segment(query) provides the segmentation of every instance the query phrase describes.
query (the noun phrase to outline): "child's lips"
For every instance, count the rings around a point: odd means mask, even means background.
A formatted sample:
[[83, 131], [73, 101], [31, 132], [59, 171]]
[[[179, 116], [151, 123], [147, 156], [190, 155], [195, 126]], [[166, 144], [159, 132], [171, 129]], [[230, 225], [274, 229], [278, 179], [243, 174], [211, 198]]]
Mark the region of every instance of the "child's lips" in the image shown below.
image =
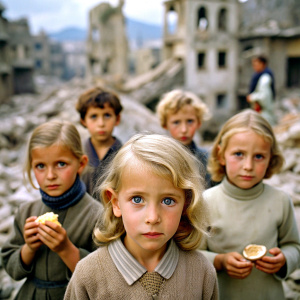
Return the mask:
[[57, 184], [55, 185], [48, 185], [47, 188], [49, 190], [54, 190], [58, 188], [60, 186]]
[[153, 232], [146, 232], [148, 233], [144, 233], [143, 235], [148, 238], [152, 239], [160, 237], [162, 234], [163, 233]]
[[252, 180], [253, 178], [253, 176], [247, 175], [241, 175], [241, 178], [244, 180]]

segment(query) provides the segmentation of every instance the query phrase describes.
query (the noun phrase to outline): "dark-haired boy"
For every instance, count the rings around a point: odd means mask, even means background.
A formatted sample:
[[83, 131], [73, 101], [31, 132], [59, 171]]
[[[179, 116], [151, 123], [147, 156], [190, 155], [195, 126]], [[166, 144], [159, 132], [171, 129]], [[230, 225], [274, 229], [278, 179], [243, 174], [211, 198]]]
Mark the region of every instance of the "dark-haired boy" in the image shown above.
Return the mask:
[[112, 135], [114, 127], [120, 123], [122, 107], [119, 97], [114, 93], [98, 87], [86, 91], [80, 96], [76, 105], [76, 109], [80, 115], [80, 123], [89, 130], [90, 136], [84, 146], [85, 151], [89, 158], [89, 166], [82, 176], [82, 179], [85, 183], [87, 188], [87, 192], [97, 198], [98, 198], [94, 188], [97, 181], [105, 171], [107, 165], [121, 147], [122, 145], [121, 141]]

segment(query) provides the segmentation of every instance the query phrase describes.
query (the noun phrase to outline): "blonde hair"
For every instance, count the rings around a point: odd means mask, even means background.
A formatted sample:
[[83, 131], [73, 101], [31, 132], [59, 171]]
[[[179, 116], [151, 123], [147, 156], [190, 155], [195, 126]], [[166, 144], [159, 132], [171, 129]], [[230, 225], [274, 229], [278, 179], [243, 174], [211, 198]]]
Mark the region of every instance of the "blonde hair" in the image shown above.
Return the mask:
[[32, 150], [38, 148], [42, 148], [49, 147], [55, 144], [68, 148], [76, 158], [80, 159], [84, 153], [83, 153], [80, 135], [76, 128], [71, 122], [65, 121], [55, 121], [46, 122], [35, 128], [29, 140], [27, 147], [27, 153], [25, 165], [24, 170], [24, 176], [34, 188], [36, 188], [33, 182], [31, 174], [32, 164]]
[[177, 89], [169, 92], [163, 95], [156, 108], [157, 114], [159, 118], [162, 128], [166, 127], [168, 115], [171, 114], [176, 114], [183, 106], [187, 105], [191, 105], [195, 110], [198, 121], [201, 122], [210, 118], [209, 110], [207, 106], [199, 97], [194, 94], [190, 92]]
[[234, 134], [251, 130], [263, 137], [268, 142], [271, 144], [271, 158], [264, 178], [270, 178], [274, 174], [279, 172], [284, 162], [284, 160], [277, 143], [272, 127], [260, 114], [250, 109], [246, 109], [230, 118], [223, 126], [216, 138], [214, 142], [208, 164], [208, 170], [211, 174], [214, 181], [221, 181], [226, 174], [225, 166], [221, 165], [218, 158], [223, 155], [230, 139]]
[[99, 245], [108, 243], [122, 236], [125, 232], [122, 218], [115, 217], [112, 206], [107, 194], [107, 189], [113, 189], [117, 194], [120, 189], [122, 184], [122, 175], [125, 168], [133, 157], [146, 166], [155, 174], [171, 181], [175, 187], [184, 190], [186, 199], [178, 229], [173, 238], [179, 247], [184, 250], [190, 250], [197, 249], [201, 241], [202, 236], [208, 227], [207, 213], [205, 204], [203, 200], [202, 193], [204, 189], [203, 184], [203, 179], [200, 175], [199, 170], [198, 163], [194, 156], [188, 152], [182, 144], [170, 137], [156, 134], [137, 134], [130, 139], [119, 151], [113, 159], [107, 172], [106, 177], [99, 190], [104, 207], [104, 211], [97, 224], [94, 231], [94, 241]]

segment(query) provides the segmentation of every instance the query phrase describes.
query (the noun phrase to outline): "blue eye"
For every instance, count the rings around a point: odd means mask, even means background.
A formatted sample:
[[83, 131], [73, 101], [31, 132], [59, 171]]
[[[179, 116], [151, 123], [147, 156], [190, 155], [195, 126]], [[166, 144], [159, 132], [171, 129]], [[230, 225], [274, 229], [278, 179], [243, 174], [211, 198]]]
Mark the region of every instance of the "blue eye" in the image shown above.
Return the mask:
[[172, 121], [173, 125], [179, 125], [180, 123], [180, 121], [173, 121], [173, 123]]
[[187, 121], [188, 124], [192, 124], [196, 121], [194, 119], [190, 119], [188, 120]]
[[37, 169], [41, 170], [45, 167], [44, 164], [40, 163], [41, 164], [37, 164], [36, 167]]
[[260, 160], [264, 158], [264, 156], [260, 154], [256, 154], [255, 157], [256, 159]]
[[166, 205], [169, 206], [169, 205], [173, 205], [175, 202], [173, 199], [169, 198], [165, 198], [165, 200], [164, 198], [162, 202]]
[[234, 155], [238, 157], [240, 157], [244, 154], [241, 152], [235, 152]]
[[143, 199], [139, 196], [135, 196], [132, 198], [132, 202], [136, 204], [139, 204], [143, 202]]
[[62, 167], [66, 166], [66, 163], [64, 162], [58, 162], [58, 167]]

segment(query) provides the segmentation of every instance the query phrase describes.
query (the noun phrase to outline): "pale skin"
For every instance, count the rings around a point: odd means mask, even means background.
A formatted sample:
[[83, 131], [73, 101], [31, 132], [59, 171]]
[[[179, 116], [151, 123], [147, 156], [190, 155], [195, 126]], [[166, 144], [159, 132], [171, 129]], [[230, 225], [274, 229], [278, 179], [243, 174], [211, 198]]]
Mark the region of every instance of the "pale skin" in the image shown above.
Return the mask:
[[[245, 189], [250, 189], [264, 178], [267, 168], [268, 168], [271, 156], [271, 146], [269, 142], [252, 130], [247, 131], [234, 134], [229, 140], [225, 150], [219, 157], [220, 164], [225, 166], [227, 177], [230, 182], [238, 187]], [[263, 272], [270, 274], [276, 273], [286, 264], [286, 259], [280, 248], [276, 247], [269, 249], [269, 251], [272, 256], [265, 256], [254, 262], [247, 261], [239, 252], [232, 252], [219, 254], [215, 257], [214, 264], [217, 271], [225, 270], [229, 276], [239, 279], [243, 279], [250, 275], [253, 267]], [[221, 147], [219, 147], [219, 152], [221, 153]]]
[[[43, 148], [37, 148], [32, 150], [32, 168], [39, 185], [49, 196], [59, 196], [69, 189], [74, 183], [77, 174], [81, 174], [88, 162], [87, 156], [83, 155], [80, 159], [76, 158], [70, 150], [65, 147], [61, 147], [53, 144], [52, 146]], [[37, 216], [30, 216], [26, 221], [24, 227], [24, 237], [25, 243], [21, 250], [21, 259], [25, 265], [30, 266], [34, 259], [39, 248], [44, 244], [52, 251], [58, 254], [67, 267], [73, 272], [77, 263], [80, 258], [79, 250], [69, 239], [66, 230], [61, 226], [55, 223], [48, 221], [43, 224], [36, 222]]]
[[183, 190], [175, 187], [171, 181], [153, 173], [149, 167], [145, 166], [135, 158], [132, 158], [130, 164], [125, 169], [122, 178], [122, 184], [118, 193], [112, 189], [107, 189], [107, 195], [111, 202], [114, 214], [118, 218], [122, 217], [124, 226], [126, 233], [124, 240], [124, 245], [134, 258], [150, 272], [152, 272], [165, 254], [168, 242], [177, 231], [185, 202], [185, 194]]
[[115, 140], [112, 135], [114, 127], [118, 125], [121, 119], [120, 115], [116, 115], [114, 110], [108, 103], [104, 103], [104, 108], [94, 107], [89, 107], [86, 114], [84, 120], [81, 119], [81, 124], [88, 129], [91, 135], [91, 141], [98, 155], [99, 159], [103, 159], [110, 147], [114, 144]]

